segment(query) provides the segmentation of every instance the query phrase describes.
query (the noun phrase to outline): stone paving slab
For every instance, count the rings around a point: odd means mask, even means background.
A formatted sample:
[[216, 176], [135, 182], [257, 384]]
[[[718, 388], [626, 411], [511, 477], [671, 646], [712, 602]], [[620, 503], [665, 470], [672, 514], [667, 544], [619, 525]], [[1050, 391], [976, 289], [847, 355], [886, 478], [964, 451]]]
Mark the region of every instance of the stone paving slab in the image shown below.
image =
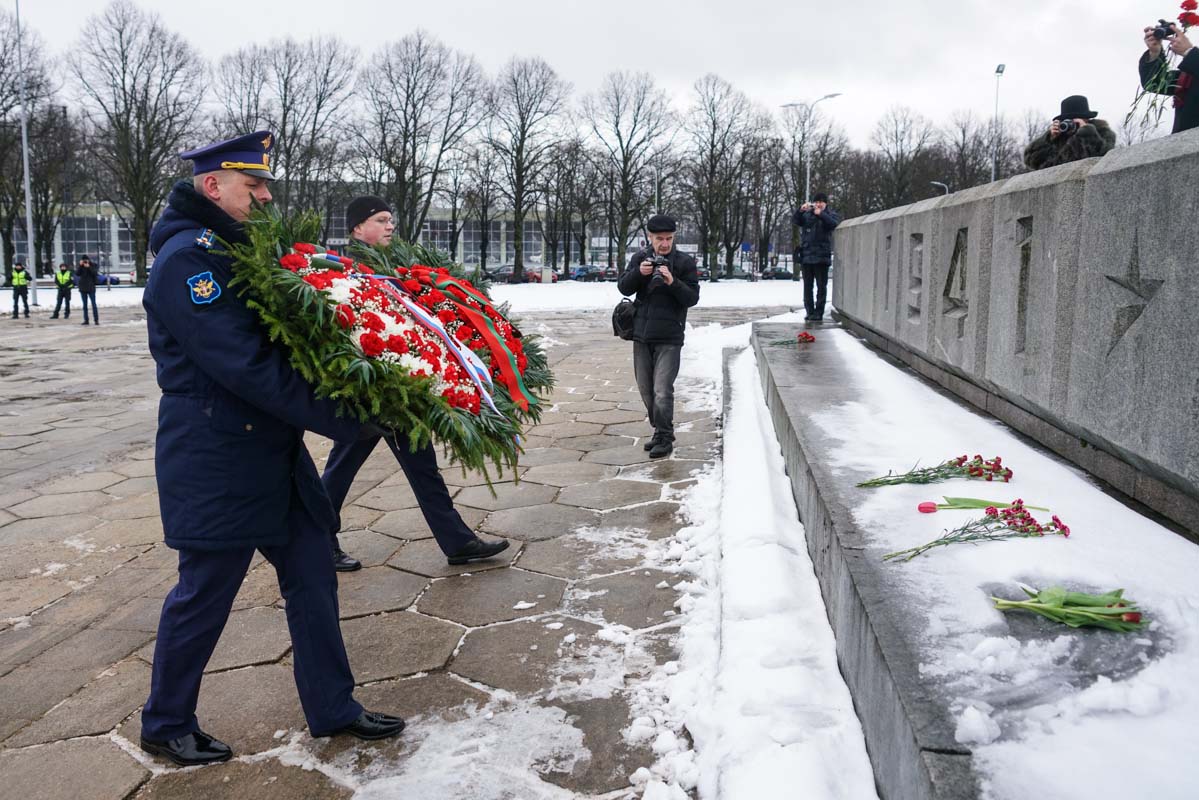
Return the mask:
[[49, 711], [45, 716], [5, 742], [5, 747], [14, 748], [71, 738], [104, 734], [118, 726], [124, 719], [138, 710], [146, 699], [151, 670], [143, 661], [129, 660], [120, 663], [105, 671], [79, 691]]
[[422, 613], [455, 621], [470, 628], [556, 610], [566, 587], [565, 582], [551, 577], [513, 569], [466, 574], [434, 581], [416, 606]]
[[376, 566], [349, 573], [341, 573], [338, 577], [339, 589], [338, 594], [341, 619], [406, 609], [426, 587], [429, 581], [421, 576], [400, 571], [387, 566]]
[[530, 506], [552, 502], [557, 494], [557, 488], [531, 483], [498, 483], [494, 485], [494, 494], [485, 486], [468, 487], [462, 490], [455, 499], [455, 504], [491, 511]]
[[579, 528], [599, 524], [600, 516], [594, 511], [554, 503], [498, 511], [488, 515], [482, 526], [483, 531], [508, 538], [536, 541], [554, 538], [571, 532]]
[[272, 759], [252, 762], [235, 761], [185, 772], [173, 771], [157, 777], [146, 784], [135, 796], [134, 800], [264, 800], [346, 800], [354, 795], [353, 790], [337, 784], [322, 773], [298, 766], [289, 766]]
[[355, 678], [360, 684], [444, 668], [464, 632], [461, 626], [409, 610], [342, 621], [342, 630]]
[[[412, 541], [432, 538], [432, 534], [421, 511], [414, 508], [390, 512], [380, 517], [369, 525], [369, 530], [396, 539]], [[485, 510], [456, 504], [457, 512], [467, 526], [475, 530], [488, 514]], [[345, 516], [343, 512], [343, 530], [345, 523]]]
[[547, 464], [530, 469], [523, 477], [523, 481], [559, 487], [563, 487], [593, 482], [616, 476], [619, 469], [598, 464], [569, 462]]
[[594, 677], [597, 666], [591, 659], [595, 647], [612, 647], [594, 637], [599, 625], [564, 616], [553, 615], [475, 630], [468, 633], [451, 665], [452, 672], [492, 687], [527, 695], [560, 689], [563, 682], [570, 686], [576, 686]]
[[597, 614], [606, 621], [636, 629], [651, 627], [668, 621], [676, 614], [674, 604], [680, 594], [671, 587], [680, 580], [677, 576], [654, 569], [636, 570], [576, 583], [565, 601], [565, 607], [585, 618]]
[[0, 773], [3, 777], [4, 797], [24, 800], [125, 800], [151, 773], [108, 739], [81, 739], [53, 743], [42, 747], [0, 751]]
[[638, 481], [612, 479], [581, 485], [569, 486], [563, 489], [558, 498], [559, 503], [600, 510], [606, 510], [656, 501], [661, 498], [662, 488], [660, 484]]

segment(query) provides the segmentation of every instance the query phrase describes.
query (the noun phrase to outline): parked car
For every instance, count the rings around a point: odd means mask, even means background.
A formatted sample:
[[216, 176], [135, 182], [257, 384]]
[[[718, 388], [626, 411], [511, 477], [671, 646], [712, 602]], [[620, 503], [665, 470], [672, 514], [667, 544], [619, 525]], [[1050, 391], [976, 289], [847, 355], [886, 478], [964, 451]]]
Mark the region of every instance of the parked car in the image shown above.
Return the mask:
[[499, 283], [513, 283], [514, 265], [509, 264], [485, 270], [485, 273], [491, 281]]
[[619, 276], [618, 269], [614, 266], [608, 266], [603, 268], [602, 276], [602, 280], [607, 281], [616, 281]]
[[770, 267], [763, 270], [761, 274], [761, 279], [766, 280], [792, 280], [793, 274], [785, 269], [780, 267]]
[[122, 282], [119, 276], [112, 274], [106, 274], [102, 272], [96, 275], [96, 279], [95, 281], [97, 285], [118, 285]]
[[711, 276], [710, 270], [705, 266], [701, 264], [697, 264], [697, 277], [701, 280], [709, 280]]
[[[543, 268], [542, 265], [525, 265], [525, 281], [531, 283], [542, 283], [541, 277]], [[559, 279], [559, 273], [551, 268], [550, 272], [551, 276], [551, 283], [557, 283]]]
[[595, 282], [603, 280], [603, 267], [596, 265], [577, 265], [570, 268], [570, 272], [568, 279], [584, 282]]

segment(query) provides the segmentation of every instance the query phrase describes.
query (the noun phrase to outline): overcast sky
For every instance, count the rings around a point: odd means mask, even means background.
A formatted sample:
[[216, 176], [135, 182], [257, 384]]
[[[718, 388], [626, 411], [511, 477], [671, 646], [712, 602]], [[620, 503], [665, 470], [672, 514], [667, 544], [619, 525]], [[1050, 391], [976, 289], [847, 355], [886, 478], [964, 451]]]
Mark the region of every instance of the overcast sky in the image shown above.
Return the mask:
[[[1137, 88], [1136, 61], [1143, 49], [1141, 29], [1162, 16], [1177, 16], [1177, 0], [919, 0], [915, 2], [786, 2], [782, 0], [606, 0], [432, 1], [329, 0], [204, 0], [140, 0], [139, 6], [158, 13], [168, 27], [183, 34], [212, 60], [251, 42], [336, 33], [367, 54], [383, 43], [421, 27], [453, 47], [473, 54], [492, 75], [512, 55], [544, 57], [574, 88], [575, 97], [595, 89], [606, 72], [624, 69], [649, 71], [680, 110], [688, 106], [694, 81], [710, 71], [722, 76], [767, 109], [840, 91], [842, 96], [822, 103], [820, 109], [845, 127], [855, 145], [864, 146], [877, 119], [889, 105], [904, 104], [941, 123], [956, 109], [969, 109], [988, 119], [995, 109], [995, 64], [1006, 63], [999, 94], [1000, 111], [1021, 119], [1026, 109], [1036, 109], [1048, 121], [1065, 95], [1082, 94], [1118, 130]], [[79, 44], [81, 22], [106, 4], [97, 0], [24, 0], [21, 5], [23, 23], [40, 34], [54, 57]]]

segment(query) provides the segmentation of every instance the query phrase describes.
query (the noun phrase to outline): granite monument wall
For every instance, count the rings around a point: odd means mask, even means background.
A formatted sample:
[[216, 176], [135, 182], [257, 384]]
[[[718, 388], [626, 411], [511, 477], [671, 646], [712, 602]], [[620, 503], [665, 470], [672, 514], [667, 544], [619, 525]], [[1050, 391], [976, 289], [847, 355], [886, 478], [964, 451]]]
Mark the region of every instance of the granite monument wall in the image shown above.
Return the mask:
[[920, 372], [1027, 434], [1199, 537], [1199, 134], [1196, 130], [1117, 150], [1102, 157], [1017, 176], [980, 187], [843, 222], [835, 232], [834, 306], [843, 322]]

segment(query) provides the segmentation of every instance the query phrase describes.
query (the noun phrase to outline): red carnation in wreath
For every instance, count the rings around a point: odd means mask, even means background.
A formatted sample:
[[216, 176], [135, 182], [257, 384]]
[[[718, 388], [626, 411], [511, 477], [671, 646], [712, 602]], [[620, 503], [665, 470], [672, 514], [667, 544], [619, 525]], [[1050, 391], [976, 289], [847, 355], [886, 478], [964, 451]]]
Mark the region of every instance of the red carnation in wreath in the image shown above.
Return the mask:
[[307, 259], [304, 256], [297, 253], [290, 253], [280, 258], [279, 263], [285, 268], [294, 272], [308, 265]]
[[360, 336], [359, 343], [364, 354], [369, 357], [378, 357], [387, 349], [387, 345], [382, 338], [375, 332], [368, 331]]
[[295, 252], [310, 255], [316, 254], [316, 247], [307, 243], [295, 243], [292, 248]]

